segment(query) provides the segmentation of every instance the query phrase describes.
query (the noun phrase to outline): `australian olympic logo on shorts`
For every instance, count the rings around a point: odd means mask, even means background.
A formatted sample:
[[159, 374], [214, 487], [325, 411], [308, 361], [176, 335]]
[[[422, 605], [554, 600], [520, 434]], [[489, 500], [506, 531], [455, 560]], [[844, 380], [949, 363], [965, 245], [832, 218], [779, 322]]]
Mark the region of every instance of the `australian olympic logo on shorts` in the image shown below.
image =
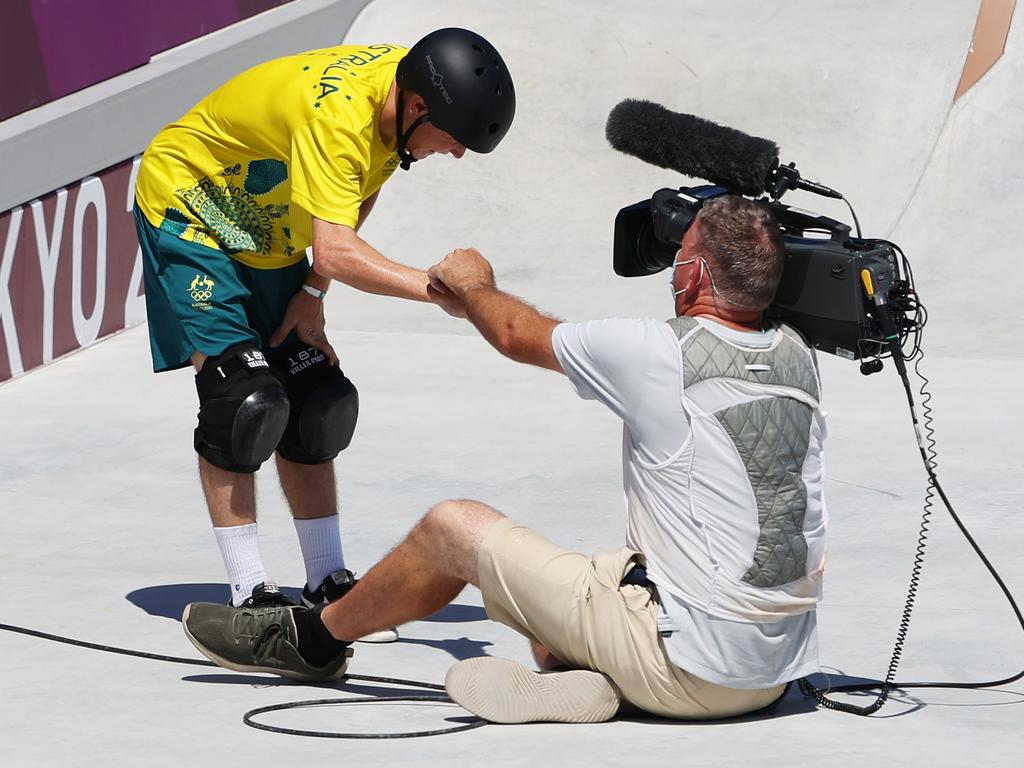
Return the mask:
[[196, 274], [189, 288], [189, 294], [193, 300], [192, 306], [194, 309], [207, 310], [212, 307], [209, 300], [212, 297], [215, 284], [207, 275], [202, 275]]

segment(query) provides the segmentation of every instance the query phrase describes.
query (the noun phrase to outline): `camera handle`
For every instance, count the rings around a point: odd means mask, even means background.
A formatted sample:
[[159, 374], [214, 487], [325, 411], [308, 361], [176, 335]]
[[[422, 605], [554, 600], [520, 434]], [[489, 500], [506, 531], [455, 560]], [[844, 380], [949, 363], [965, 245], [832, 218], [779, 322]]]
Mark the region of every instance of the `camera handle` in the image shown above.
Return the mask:
[[798, 234], [803, 237], [806, 232], [820, 232], [829, 234], [829, 240], [841, 246], [850, 240], [851, 227], [847, 224], [823, 215], [803, 210], [779, 203], [774, 203], [774, 214], [788, 234]]
[[803, 179], [793, 162], [781, 166], [777, 160], [769, 171], [765, 183], [765, 189], [776, 202], [787, 191], [794, 189], [800, 189], [835, 199], [844, 199], [843, 195], [837, 191], [819, 183]]

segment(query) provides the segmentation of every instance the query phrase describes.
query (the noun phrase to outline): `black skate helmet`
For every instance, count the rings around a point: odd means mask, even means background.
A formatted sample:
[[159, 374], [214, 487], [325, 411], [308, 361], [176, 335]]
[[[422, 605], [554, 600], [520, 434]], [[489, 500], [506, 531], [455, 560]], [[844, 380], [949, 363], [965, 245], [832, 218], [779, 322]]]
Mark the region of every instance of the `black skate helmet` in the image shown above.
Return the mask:
[[[396, 75], [398, 94], [398, 151], [405, 169], [415, 160], [405, 151], [408, 139], [421, 122], [428, 121], [449, 134], [468, 149], [478, 153], [490, 153], [508, 132], [515, 113], [515, 97], [513, 83], [501, 56], [483, 37], [471, 31], [459, 28], [444, 28], [430, 33], [415, 44], [398, 64]], [[428, 112], [403, 131], [402, 123], [405, 91], [413, 91], [424, 99]]]

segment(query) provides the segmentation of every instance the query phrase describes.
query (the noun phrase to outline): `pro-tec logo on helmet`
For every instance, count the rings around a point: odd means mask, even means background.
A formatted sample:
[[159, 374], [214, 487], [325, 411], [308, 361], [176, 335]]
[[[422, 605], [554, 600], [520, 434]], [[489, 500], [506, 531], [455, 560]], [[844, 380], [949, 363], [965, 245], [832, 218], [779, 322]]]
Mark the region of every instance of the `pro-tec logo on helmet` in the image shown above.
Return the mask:
[[426, 60], [431, 76], [431, 83], [438, 89], [445, 100], [448, 104], [452, 104], [453, 101], [443, 84], [443, 75], [437, 71], [430, 55], [426, 55]]

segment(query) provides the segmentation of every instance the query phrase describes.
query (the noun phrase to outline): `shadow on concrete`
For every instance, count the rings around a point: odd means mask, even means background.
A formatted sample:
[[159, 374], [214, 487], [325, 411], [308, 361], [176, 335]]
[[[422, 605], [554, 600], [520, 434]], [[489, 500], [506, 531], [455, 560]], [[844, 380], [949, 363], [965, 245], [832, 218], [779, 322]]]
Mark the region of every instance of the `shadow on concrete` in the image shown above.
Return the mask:
[[[692, 725], [720, 725], [762, 721], [795, 715], [812, 713], [820, 709], [831, 714], [841, 714], [821, 708], [814, 699], [803, 694], [795, 681], [780, 699], [764, 709], [741, 716], [712, 720], [690, 721], [666, 721], [630, 707], [624, 707], [619, 714], [619, 719], [637, 722], [663, 723], [671, 722], [681, 726]], [[851, 685], [880, 685], [878, 680], [839, 674], [816, 674], [809, 677], [812, 684], [822, 690], [829, 699], [863, 708], [873, 703], [878, 695], [879, 689], [839, 692], [835, 688]], [[887, 703], [878, 713], [872, 715], [872, 719], [886, 719], [908, 715], [924, 708], [929, 704], [899, 688], [890, 691]]]
[[[748, 714], [735, 717], [707, 720], [672, 720], [658, 717], [642, 711], [628, 704], [623, 704], [615, 720], [663, 726], [683, 727], [737, 724], [764, 721], [801, 714], [806, 714], [815, 711], [816, 707], [814, 700], [803, 696], [797, 685], [793, 682], [779, 700], [765, 708]], [[843, 678], [843, 684], [858, 682], [853, 678]], [[833, 677], [833, 684], [838, 684], [838, 678]]]
[[[126, 595], [127, 600], [150, 615], [174, 619], [179, 621], [186, 605], [193, 602], [227, 603], [229, 596], [229, 586], [225, 583], [186, 583], [178, 584], [157, 585], [133, 590]], [[448, 623], [461, 623], [487, 620], [486, 612], [479, 606], [453, 603], [421, 621]], [[282, 586], [280, 591], [298, 603], [302, 588]]]
[[422, 621], [450, 623], [455, 623], [481, 621], [489, 620], [484, 608], [480, 606], [452, 603], [434, 614], [421, 620]]
[[233, 685], [245, 685], [260, 689], [305, 687], [337, 693], [349, 693], [372, 698], [376, 697], [414, 695], [435, 695], [442, 700], [447, 700], [444, 691], [420, 687], [413, 684], [418, 681], [406, 681], [408, 686], [368, 684], [356, 681], [342, 680], [322, 683], [298, 682], [279, 677], [226, 672], [183, 676], [182, 681], [206, 684]]
[[[881, 690], [881, 682], [877, 679], [846, 675], [838, 671], [819, 673], [808, 677], [809, 681], [831, 700], [859, 707], [869, 706], [875, 702]], [[870, 716], [876, 719], [885, 719], [902, 716], [916, 712], [927, 706], [925, 702], [901, 689], [895, 688], [890, 691], [885, 705], [876, 713]], [[787, 694], [797, 696], [812, 705], [816, 703], [813, 699], [804, 697], [795, 682]], [[862, 691], [837, 691], [836, 689], [852, 685], [873, 686]]]
[[490, 656], [484, 649], [494, 644], [489, 641], [473, 640], [467, 637], [441, 640], [412, 638], [402, 637], [399, 641], [404, 644], [417, 644], [441, 650], [447, 653], [458, 661], [481, 656]]
[[[1024, 692], [989, 687], [979, 688], [953, 688], [938, 686], [914, 686], [900, 687], [898, 680], [896, 685], [889, 693], [887, 702], [877, 714], [871, 716], [877, 720], [907, 715], [927, 707], [992, 707], [1024, 704]], [[826, 693], [829, 698], [858, 706], [867, 706], [873, 703], [881, 691], [881, 683], [876, 679], [855, 677], [830, 673], [810, 676], [811, 682]], [[870, 685], [875, 686], [867, 690], [838, 692], [833, 689], [848, 685]], [[949, 700], [959, 694], [963, 696], [958, 700]], [[831, 687], [833, 691], [825, 690]]]
[[193, 602], [227, 603], [229, 596], [229, 586], [225, 583], [188, 583], [159, 585], [133, 590], [126, 595], [127, 600], [150, 615], [169, 618], [180, 621], [185, 606]]

